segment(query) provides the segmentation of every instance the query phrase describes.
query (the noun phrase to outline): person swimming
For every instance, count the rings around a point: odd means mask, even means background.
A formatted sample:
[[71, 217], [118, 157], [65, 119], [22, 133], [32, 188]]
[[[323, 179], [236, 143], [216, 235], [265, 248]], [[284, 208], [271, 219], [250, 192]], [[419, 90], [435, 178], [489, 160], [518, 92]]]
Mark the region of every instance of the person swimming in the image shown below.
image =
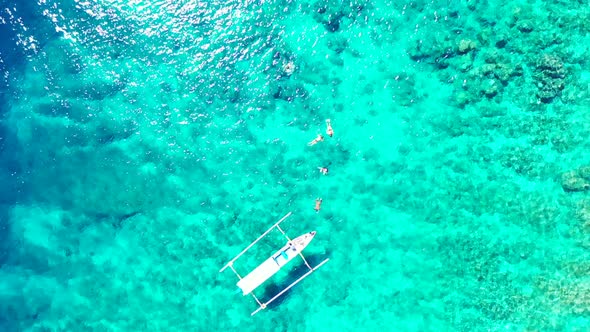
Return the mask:
[[318, 167], [318, 168], [321, 174], [322, 173], [323, 175], [327, 175], [329, 171], [327, 167]]
[[331, 121], [330, 119], [326, 119], [326, 123], [327, 127], [326, 132], [328, 136], [332, 137], [334, 133], [333, 129], [331, 125]]
[[295, 70], [295, 66], [293, 62], [291, 61], [290, 61], [285, 64], [284, 64], [282, 68], [285, 74], [289, 75], [293, 74], [294, 70]]
[[323, 136], [321, 134], [317, 134], [319, 135], [313, 140], [308, 143], [308, 146], [312, 146], [316, 144], [321, 141], [323, 141]]
[[317, 198], [315, 202], [315, 206], [314, 209], [317, 213], [321, 209], [322, 199], [323, 198]]

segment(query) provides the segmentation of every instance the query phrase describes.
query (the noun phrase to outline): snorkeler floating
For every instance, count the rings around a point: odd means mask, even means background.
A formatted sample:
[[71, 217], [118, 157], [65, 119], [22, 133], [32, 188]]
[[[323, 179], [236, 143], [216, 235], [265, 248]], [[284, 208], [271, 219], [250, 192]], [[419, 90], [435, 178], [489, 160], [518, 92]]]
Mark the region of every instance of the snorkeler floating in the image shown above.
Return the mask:
[[[326, 123], [327, 127], [326, 129], [326, 133], [328, 136], [333, 137], [334, 132], [331, 124], [331, 120], [330, 119], [326, 119]], [[323, 136], [321, 134], [317, 134], [319, 135], [313, 140], [308, 143], [308, 146], [312, 146], [324, 140]]]
[[291, 61], [290, 61], [285, 64], [284, 64], [282, 68], [283, 70], [286, 75], [290, 75], [293, 74], [294, 70], [295, 70], [295, 66], [293, 62]]
[[[331, 123], [331, 119], [326, 119], [325, 121], [327, 126], [326, 130], [326, 134], [331, 137], [333, 137], [334, 132]], [[324, 140], [323, 136], [321, 134], [317, 134], [319, 135], [313, 140], [308, 143], [308, 146], [312, 146]], [[321, 209], [322, 199], [323, 198], [317, 198], [315, 201], [315, 205], [314, 209], [317, 213]], [[324, 175], [328, 175], [329, 171], [327, 167], [318, 167], [318, 170]]]
[[332, 137], [334, 133], [333, 129], [331, 125], [331, 121], [330, 119], [326, 119], [326, 123], [327, 127], [326, 132], [328, 136]]
[[315, 202], [315, 206], [314, 209], [317, 213], [321, 209], [322, 199], [323, 198], [317, 198]]
[[308, 146], [312, 146], [316, 144], [321, 141], [323, 141], [323, 136], [321, 134], [317, 134], [319, 135], [313, 140], [308, 143]]

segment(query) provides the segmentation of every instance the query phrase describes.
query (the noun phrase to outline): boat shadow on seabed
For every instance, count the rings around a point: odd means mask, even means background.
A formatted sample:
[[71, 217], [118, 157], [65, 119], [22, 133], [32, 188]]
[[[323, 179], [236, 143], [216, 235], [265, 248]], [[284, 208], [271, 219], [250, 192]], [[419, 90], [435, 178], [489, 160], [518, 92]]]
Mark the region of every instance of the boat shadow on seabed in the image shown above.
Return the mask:
[[[310, 271], [303, 261], [300, 261], [301, 263], [291, 270], [285, 278], [279, 282], [270, 283], [265, 287], [260, 300], [264, 303], [284, 289], [308, 272]], [[281, 305], [290, 296], [291, 292], [301, 287], [305, 286], [305, 282], [301, 282], [300, 284], [296, 285], [288, 290], [280, 297], [268, 304], [267, 309], [273, 310], [275, 308]], [[327, 252], [323, 254], [304, 255], [307, 261], [312, 268], [331, 255]]]

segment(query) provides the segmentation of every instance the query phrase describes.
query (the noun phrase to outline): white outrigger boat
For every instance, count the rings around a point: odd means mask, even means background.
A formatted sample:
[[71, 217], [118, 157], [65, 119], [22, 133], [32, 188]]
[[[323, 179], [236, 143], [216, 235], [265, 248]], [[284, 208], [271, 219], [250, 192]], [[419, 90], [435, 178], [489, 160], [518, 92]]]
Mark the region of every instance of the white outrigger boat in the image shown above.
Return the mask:
[[[280, 227], [280, 223], [287, 219], [292, 214], [289, 212], [236, 256], [227, 263], [219, 272], [223, 271], [228, 267], [241, 279], [237, 282], [237, 286], [242, 290], [244, 296], [251, 294], [258, 304], [259, 308], [250, 314], [252, 316], [265, 308], [272, 302], [324, 264], [330, 259], [328, 258], [312, 268], [301, 252], [311, 241], [317, 233], [314, 231], [304, 234], [292, 240], [287, 235]], [[288, 241], [288, 243], [253, 270], [249, 274], [242, 278], [238, 272], [233, 268], [233, 263], [262, 238], [276, 227]], [[255, 295], [253, 291], [276, 273], [289, 262], [298, 255], [302, 258], [309, 271], [292, 283], [275, 295], [269, 301], [262, 303]]]

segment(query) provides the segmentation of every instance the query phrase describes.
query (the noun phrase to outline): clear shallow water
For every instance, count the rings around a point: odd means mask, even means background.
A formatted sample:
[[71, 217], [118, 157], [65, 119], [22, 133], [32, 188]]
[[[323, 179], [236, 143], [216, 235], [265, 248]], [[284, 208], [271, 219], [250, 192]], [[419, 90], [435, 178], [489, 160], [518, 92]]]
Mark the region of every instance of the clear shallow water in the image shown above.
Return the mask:
[[[381, 329], [391, 331], [585, 331], [590, 324], [589, 241], [588, 156], [588, 7], [579, 2], [428, 2], [205, 2], [3, 2], [2, 78], [2, 212], [0, 288], [0, 327], [7, 331], [231, 330], [350, 331]], [[284, 225], [292, 236], [314, 229], [319, 233], [306, 252], [313, 263], [329, 256], [330, 262], [283, 297], [280, 304], [250, 318], [255, 302], [236, 293], [232, 272], [217, 273], [222, 265], [288, 210], [295, 213]], [[235, 268], [245, 272], [284, 243], [276, 233]], [[310, 148], [306, 143], [325, 130], [325, 118], [331, 118], [336, 135]], [[267, 298], [291, 280], [285, 271], [257, 295]], [[314, 213], [314, 198], [323, 197], [322, 211]], [[316, 167], [329, 165], [330, 175], [321, 177]], [[289, 62], [295, 66], [291, 76], [282, 68]], [[293, 264], [292, 275], [302, 272]]]

